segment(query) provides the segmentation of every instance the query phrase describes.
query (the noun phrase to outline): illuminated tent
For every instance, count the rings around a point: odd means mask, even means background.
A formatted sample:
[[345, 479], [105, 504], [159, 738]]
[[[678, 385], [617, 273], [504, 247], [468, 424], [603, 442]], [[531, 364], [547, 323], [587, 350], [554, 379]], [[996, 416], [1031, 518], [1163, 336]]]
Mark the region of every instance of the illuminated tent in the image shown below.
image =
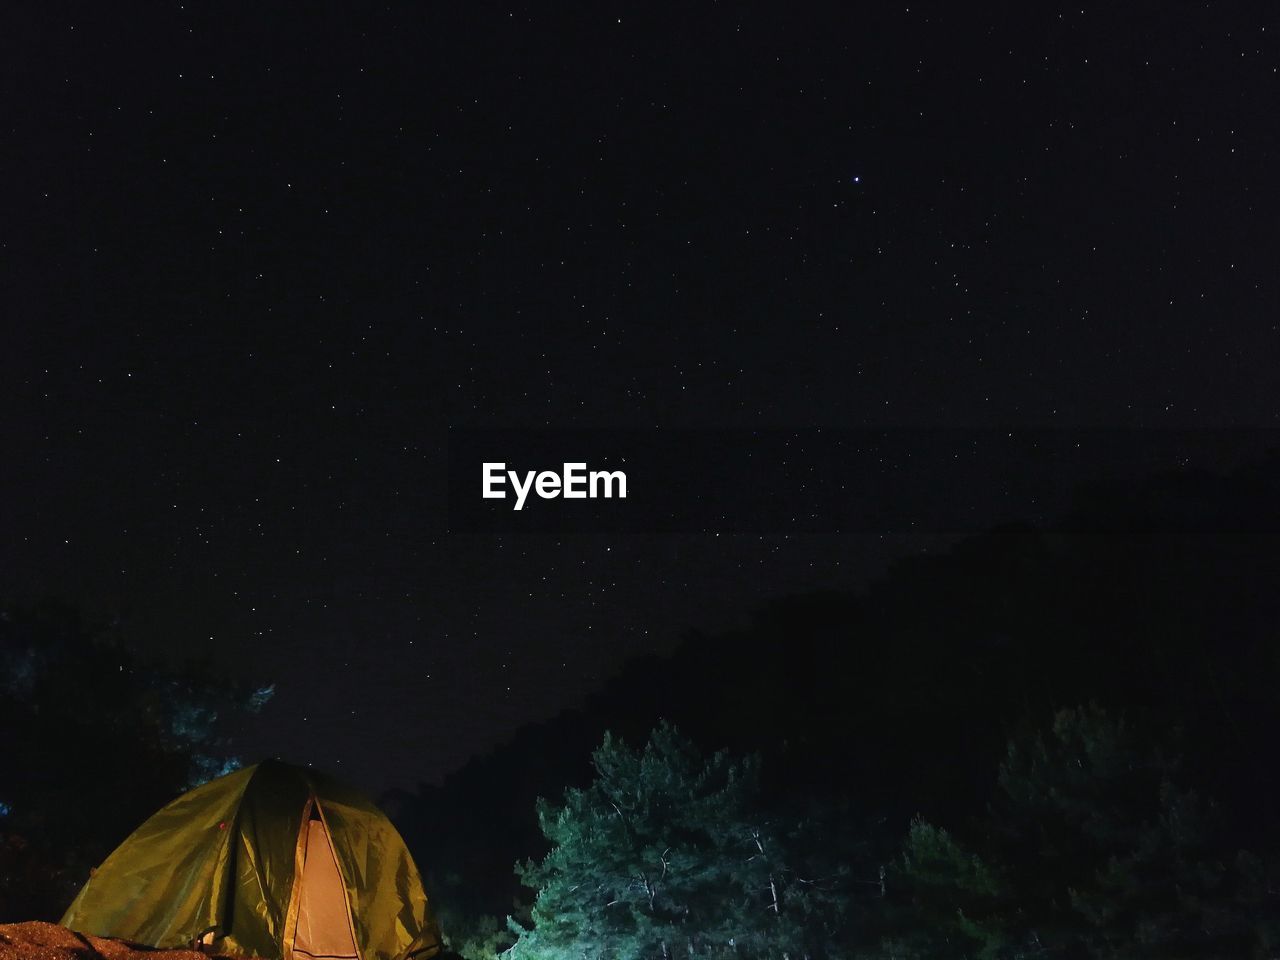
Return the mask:
[[273, 760], [220, 777], [179, 797], [147, 820], [98, 867], [63, 917], [62, 924], [78, 932], [163, 947], [190, 946], [194, 941], [226, 952], [284, 960], [404, 960], [426, 960], [440, 951], [439, 938], [416, 868], [399, 834], [381, 811], [354, 790], [327, 777]]

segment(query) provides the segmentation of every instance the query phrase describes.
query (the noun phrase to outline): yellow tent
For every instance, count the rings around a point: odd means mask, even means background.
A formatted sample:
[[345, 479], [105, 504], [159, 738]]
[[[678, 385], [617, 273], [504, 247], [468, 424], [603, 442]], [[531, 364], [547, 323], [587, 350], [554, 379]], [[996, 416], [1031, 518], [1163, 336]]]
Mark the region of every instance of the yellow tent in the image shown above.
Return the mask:
[[280, 960], [427, 960], [440, 951], [440, 940], [417, 870], [399, 834], [381, 811], [353, 789], [315, 772], [267, 760], [216, 779], [176, 799], [146, 821], [96, 869], [63, 918], [63, 925], [83, 933], [120, 938], [160, 947], [178, 947], [197, 942], [227, 952]]

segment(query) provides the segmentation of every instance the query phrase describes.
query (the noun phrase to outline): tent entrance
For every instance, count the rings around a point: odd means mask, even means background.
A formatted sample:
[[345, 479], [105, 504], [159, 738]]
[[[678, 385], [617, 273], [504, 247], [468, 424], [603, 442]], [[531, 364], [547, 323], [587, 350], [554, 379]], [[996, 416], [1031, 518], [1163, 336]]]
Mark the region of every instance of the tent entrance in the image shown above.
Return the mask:
[[292, 954], [298, 960], [361, 960], [355, 944], [347, 894], [330, 837], [317, 802], [310, 803], [310, 817], [306, 822], [299, 836], [301, 869], [296, 879], [297, 922], [293, 937]]

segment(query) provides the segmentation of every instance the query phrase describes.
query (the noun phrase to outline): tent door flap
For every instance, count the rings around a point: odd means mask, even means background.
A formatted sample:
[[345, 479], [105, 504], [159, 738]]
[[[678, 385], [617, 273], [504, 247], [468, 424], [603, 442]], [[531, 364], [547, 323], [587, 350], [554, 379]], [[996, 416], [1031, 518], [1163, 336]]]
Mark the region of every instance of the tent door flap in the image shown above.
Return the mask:
[[300, 841], [304, 844], [301, 874], [294, 880], [299, 886], [297, 893], [297, 922], [291, 951], [297, 960], [361, 960], [355, 944], [347, 894], [327, 828], [318, 809], [318, 804], [312, 803], [310, 817], [301, 831]]

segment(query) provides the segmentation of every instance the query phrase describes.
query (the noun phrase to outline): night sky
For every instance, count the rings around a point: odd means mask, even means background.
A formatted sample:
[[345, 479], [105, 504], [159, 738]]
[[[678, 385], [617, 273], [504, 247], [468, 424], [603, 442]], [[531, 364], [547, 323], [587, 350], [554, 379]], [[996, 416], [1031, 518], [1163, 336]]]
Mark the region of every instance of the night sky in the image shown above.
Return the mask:
[[1280, 19], [1270, 4], [880, 5], [820, 17], [793, 5], [582, 6], [565, 14], [534, 5], [155, 4], [120, 9], [101, 4], [12, 7], [3, 16], [3, 340], [0, 344], [0, 596], [62, 598], [122, 627], [148, 651], [279, 686], [243, 751], [323, 765], [372, 789], [438, 779], [520, 727], [577, 703], [631, 655], [670, 649], [688, 628], [729, 628], [770, 596], [863, 584], [894, 557], [942, 545], [941, 535], [467, 535], [448, 531], [445, 451], [449, 428], [1194, 427], [1279, 426]]

